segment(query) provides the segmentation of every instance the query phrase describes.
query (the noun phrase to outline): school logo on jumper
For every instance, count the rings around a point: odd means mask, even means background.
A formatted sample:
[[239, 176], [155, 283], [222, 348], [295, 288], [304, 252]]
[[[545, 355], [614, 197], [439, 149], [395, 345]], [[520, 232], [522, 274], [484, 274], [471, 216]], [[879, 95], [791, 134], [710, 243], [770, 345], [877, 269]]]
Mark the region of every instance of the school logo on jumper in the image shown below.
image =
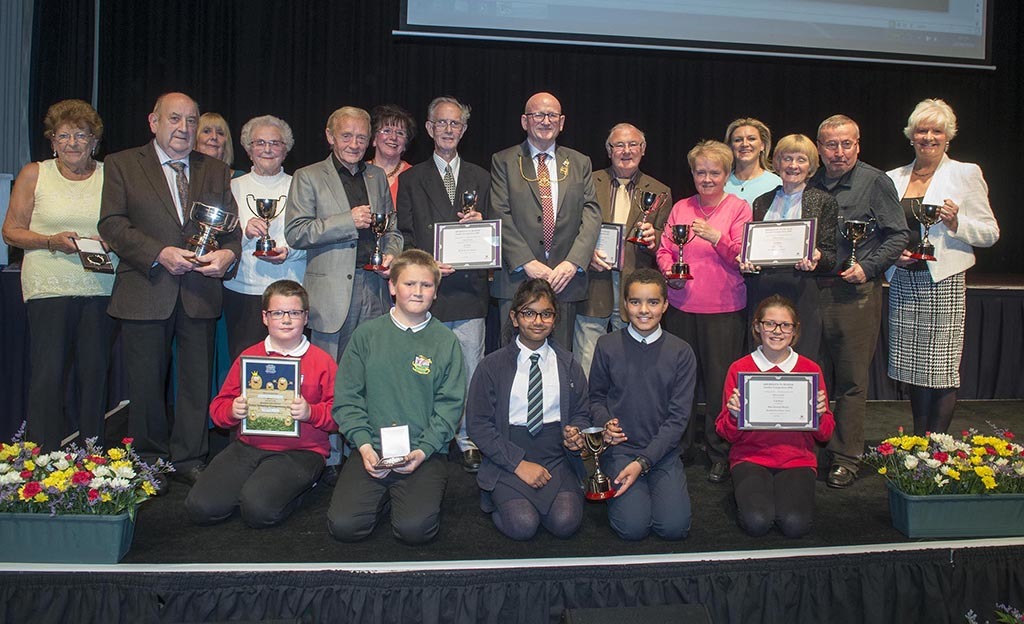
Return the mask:
[[432, 363], [431, 359], [422, 355], [417, 355], [412, 362], [412, 368], [415, 373], [423, 375], [428, 375], [430, 372], [430, 367]]

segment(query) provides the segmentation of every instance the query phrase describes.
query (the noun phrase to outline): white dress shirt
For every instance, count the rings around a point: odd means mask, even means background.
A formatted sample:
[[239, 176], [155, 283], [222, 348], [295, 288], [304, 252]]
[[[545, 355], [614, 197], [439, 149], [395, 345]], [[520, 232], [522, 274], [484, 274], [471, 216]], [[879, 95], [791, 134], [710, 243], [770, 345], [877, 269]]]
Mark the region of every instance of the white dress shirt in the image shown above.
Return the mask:
[[529, 382], [530, 356], [536, 353], [541, 354], [538, 363], [541, 370], [543, 386], [543, 423], [561, 422], [560, 405], [560, 387], [556, 353], [546, 341], [536, 352], [526, 348], [517, 337], [515, 342], [520, 349], [517, 359], [517, 368], [509, 399], [509, 424], [513, 426], [526, 426], [527, 422], [528, 405], [527, 398]]

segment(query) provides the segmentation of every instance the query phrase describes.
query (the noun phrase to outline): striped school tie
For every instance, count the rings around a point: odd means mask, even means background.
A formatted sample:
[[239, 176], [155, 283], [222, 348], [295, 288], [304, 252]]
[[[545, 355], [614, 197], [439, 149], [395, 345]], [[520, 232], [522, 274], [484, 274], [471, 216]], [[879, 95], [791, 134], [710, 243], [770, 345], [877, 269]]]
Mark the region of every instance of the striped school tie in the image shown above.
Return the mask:
[[532, 436], [536, 436], [541, 430], [543, 423], [543, 387], [542, 374], [538, 363], [540, 355], [535, 353], [530, 356], [530, 362], [528, 390], [528, 406], [527, 429]]

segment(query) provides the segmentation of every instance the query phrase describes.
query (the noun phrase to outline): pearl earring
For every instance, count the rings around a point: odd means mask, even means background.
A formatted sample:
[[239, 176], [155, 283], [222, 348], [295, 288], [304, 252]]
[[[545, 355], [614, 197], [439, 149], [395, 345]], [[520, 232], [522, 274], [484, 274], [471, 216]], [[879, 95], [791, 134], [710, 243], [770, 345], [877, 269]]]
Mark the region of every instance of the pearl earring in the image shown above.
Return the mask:
[[55, 149], [53, 152], [53, 157], [55, 158], [57, 157], [57, 153]]

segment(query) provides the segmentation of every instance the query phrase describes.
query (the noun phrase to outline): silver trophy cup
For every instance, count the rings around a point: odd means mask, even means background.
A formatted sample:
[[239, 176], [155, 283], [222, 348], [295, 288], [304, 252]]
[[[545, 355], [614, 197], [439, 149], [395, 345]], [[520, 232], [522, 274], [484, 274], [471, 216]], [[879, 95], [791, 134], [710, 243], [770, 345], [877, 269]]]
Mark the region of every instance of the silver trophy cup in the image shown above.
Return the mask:
[[874, 231], [877, 223], [873, 217], [866, 221], [862, 220], [844, 219], [841, 228], [841, 233], [851, 244], [851, 255], [845, 264], [845, 268], [851, 268], [857, 263], [856, 252], [858, 246], [861, 242], [869, 237]]
[[643, 225], [647, 220], [650, 214], [658, 211], [665, 203], [668, 197], [667, 193], [655, 193], [648, 191], [642, 191], [634, 194], [634, 200], [641, 212], [642, 216], [641, 220], [636, 223], [630, 235], [626, 240], [629, 242], [639, 246], [646, 247], [647, 243], [643, 238]]
[[671, 229], [673, 242], [678, 246], [678, 255], [677, 260], [672, 266], [670, 271], [665, 277], [669, 280], [690, 280], [694, 277], [690, 274], [688, 263], [683, 261], [683, 250], [685, 245], [693, 240], [696, 234], [691, 232], [691, 226], [686, 224], [674, 224]]
[[601, 454], [608, 448], [604, 440], [604, 429], [600, 427], [589, 427], [580, 431], [585, 448], [594, 459], [595, 467], [594, 473], [587, 479], [585, 490], [586, 499], [597, 501], [605, 500], [614, 496], [616, 492], [610, 479], [602, 472], [599, 459]]
[[256, 243], [256, 249], [252, 254], [257, 257], [275, 255], [273, 251], [277, 246], [276, 241], [269, 235], [270, 222], [284, 211], [284, 201], [287, 197], [283, 195], [276, 199], [262, 198], [257, 198], [252, 194], [246, 194], [246, 201], [248, 208], [253, 215], [265, 222], [268, 234], [259, 237]]
[[940, 212], [941, 206], [932, 204], [923, 204], [915, 200], [911, 206], [914, 217], [924, 226], [924, 232], [921, 240], [912, 254], [911, 252], [911, 257], [918, 260], [931, 261], [936, 261], [934, 245], [930, 243], [929, 234], [930, 227], [941, 221]]
[[219, 249], [219, 245], [216, 239], [217, 234], [233, 231], [238, 223], [237, 215], [220, 208], [197, 202], [193, 202], [190, 212], [190, 219], [198, 225], [199, 232], [189, 238], [186, 244], [186, 249], [194, 253], [196, 257], [202, 256]]
[[371, 222], [370, 227], [376, 237], [375, 244], [375, 248], [372, 256], [370, 262], [363, 266], [364, 270], [377, 271], [381, 271], [387, 268], [383, 264], [383, 254], [381, 248], [381, 241], [383, 237], [388, 230], [391, 223], [393, 213], [381, 213], [371, 212], [370, 215]]

